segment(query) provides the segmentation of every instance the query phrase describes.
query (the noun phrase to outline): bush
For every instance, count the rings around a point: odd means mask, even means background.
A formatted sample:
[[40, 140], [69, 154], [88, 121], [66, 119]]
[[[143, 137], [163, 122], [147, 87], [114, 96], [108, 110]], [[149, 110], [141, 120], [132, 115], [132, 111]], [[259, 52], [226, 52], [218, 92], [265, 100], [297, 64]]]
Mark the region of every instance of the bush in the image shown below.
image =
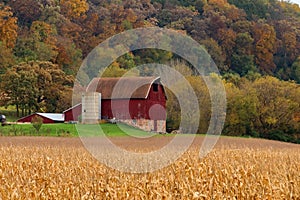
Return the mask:
[[38, 134], [39, 132], [39, 131], [43, 123], [43, 119], [39, 116], [36, 116], [32, 118], [31, 122], [33, 126], [37, 132]]
[[268, 139], [281, 141], [288, 142], [296, 142], [294, 138], [290, 135], [289, 135], [284, 132], [280, 130], [272, 130], [268, 132], [265, 138]]

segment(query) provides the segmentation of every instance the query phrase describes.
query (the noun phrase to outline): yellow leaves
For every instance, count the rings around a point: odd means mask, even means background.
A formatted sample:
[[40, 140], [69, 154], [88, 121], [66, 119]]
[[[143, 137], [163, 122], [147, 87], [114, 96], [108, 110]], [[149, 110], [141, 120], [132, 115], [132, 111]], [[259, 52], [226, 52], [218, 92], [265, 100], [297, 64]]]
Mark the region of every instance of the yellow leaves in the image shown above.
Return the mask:
[[228, 0], [209, 0], [209, 2], [208, 0], [209, 4], [216, 4], [220, 6], [223, 5], [228, 4], [227, 1]]
[[105, 69], [106, 70], [100, 73], [102, 73], [101, 76], [104, 77], [121, 77], [125, 75], [126, 76], [137, 76], [139, 75], [139, 71], [137, 69], [133, 69], [129, 71], [125, 69], [120, 67], [119, 63], [115, 62], [114, 61], [109, 67]]
[[2, 4], [0, 4], [0, 41], [1, 41], [5, 44], [7, 48], [13, 49], [15, 45], [17, 37], [17, 27], [18, 29], [17, 22], [17, 18], [13, 17], [13, 13], [11, 12], [11, 8]]
[[271, 125], [275, 125], [277, 122], [278, 121], [277, 118], [269, 116], [268, 116], [265, 121], [266, 121], [267, 124]]
[[88, 11], [89, 7], [88, 2], [85, 0], [61, 0], [60, 3], [62, 10], [62, 11], [65, 15], [67, 17], [70, 19], [77, 19], [85, 16], [85, 13]]

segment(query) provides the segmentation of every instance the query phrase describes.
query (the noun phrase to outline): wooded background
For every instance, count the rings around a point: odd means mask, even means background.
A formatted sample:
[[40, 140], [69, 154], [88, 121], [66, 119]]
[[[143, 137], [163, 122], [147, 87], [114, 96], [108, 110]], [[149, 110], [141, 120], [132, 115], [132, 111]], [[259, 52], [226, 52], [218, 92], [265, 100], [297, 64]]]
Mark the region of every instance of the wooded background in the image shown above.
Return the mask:
[[[250, 135], [299, 142], [300, 124], [300, 91], [298, 83], [300, 83], [300, 9], [298, 5], [282, 1], [272, 0], [148, 0], [17, 0], [2, 0], [0, 4], [0, 62], [1, 106], [15, 105], [18, 116], [37, 111], [44, 112], [60, 112], [71, 105], [72, 89], [75, 77], [82, 61], [94, 47], [109, 37], [126, 30], [141, 27], [149, 27], [153, 26], [164, 27], [176, 30], [191, 37], [205, 47], [214, 60], [221, 73], [227, 92], [228, 109], [224, 133], [230, 135]], [[202, 115], [199, 133], [205, 132], [210, 114], [208, 107], [209, 99], [206, 88], [201, 79], [193, 74], [188, 63], [170, 52], [152, 49], [146, 49], [138, 51], [130, 52], [116, 60], [105, 72], [103, 76], [120, 76], [136, 66], [147, 63], [154, 63], [171, 64], [176, 68], [181, 70], [194, 87], [198, 94]], [[180, 109], [176, 99], [169, 91], [168, 123], [171, 128], [178, 128]], [[147, 75], [147, 69], [143, 69], [143, 75]]]

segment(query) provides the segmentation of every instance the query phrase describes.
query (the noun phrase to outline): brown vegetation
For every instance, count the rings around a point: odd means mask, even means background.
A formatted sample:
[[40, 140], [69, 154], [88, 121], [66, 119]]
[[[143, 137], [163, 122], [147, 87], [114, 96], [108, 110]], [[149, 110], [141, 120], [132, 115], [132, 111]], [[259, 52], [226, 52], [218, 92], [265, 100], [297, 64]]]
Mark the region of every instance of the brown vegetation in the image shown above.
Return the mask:
[[[299, 145], [254, 139], [230, 138], [224, 137], [220, 139], [215, 149], [204, 159], [198, 159], [197, 146], [201, 145], [202, 137], [197, 137], [193, 146], [185, 155], [170, 166], [153, 173], [141, 174], [134, 174], [124, 173], [110, 169], [99, 163], [84, 149], [78, 138], [52, 138], [2, 137], [0, 141], [0, 199], [135, 199], [260, 199], [300, 199], [300, 193], [300, 149]], [[163, 144], [168, 137], [158, 137], [154, 139], [136, 140], [115, 138], [114, 142], [122, 146], [133, 149], [152, 147], [161, 141]]]

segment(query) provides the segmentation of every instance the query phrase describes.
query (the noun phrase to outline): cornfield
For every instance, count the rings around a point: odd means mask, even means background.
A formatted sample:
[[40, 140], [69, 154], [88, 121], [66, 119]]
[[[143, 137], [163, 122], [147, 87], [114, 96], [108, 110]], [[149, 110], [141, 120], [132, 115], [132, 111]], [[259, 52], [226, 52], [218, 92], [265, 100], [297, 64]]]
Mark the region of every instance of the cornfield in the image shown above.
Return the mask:
[[[190, 149], [172, 165], [152, 173], [139, 174], [125, 173], [111, 169], [95, 160], [85, 149], [78, 138], [11, 137], [1, 137], [0, 142], [0, 199], [128, 199], [300, 199], [300, 145], [263, 140], [222, 137], [212, 152], [202, 159], [198, 158], [199, 148], [202, 138], [198, 137]], [[160, 137], [155, 141], [147, 140], [142, 143], [133, 142], [125, 138], [114, 141], [117, 145], [122, 143], [134, 149], [146, 148], [146, 143], [150, 147], [159, 140], [165, 143], [168, 137]], [[127, 145], [133, 143], [137, 145]]]

